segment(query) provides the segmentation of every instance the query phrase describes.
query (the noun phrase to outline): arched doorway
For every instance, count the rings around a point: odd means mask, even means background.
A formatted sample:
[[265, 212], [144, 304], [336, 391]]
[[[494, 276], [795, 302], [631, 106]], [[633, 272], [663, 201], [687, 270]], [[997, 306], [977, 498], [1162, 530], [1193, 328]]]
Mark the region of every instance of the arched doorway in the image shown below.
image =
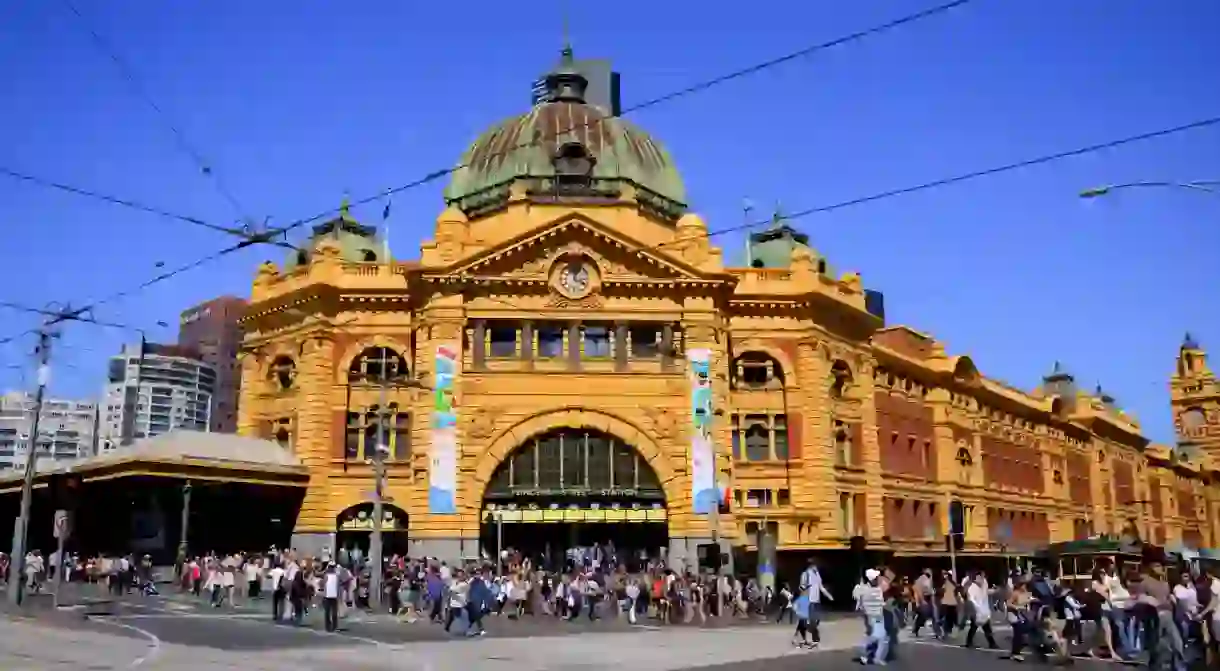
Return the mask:
[[509, 454], [492, 474], [483, 497], [481, 541], [485, 552], [492, 556], [510, 548], [556, 569], [609, 553], [625, 563], [659, 555], [668, 544], [667, 512], [662, 484], [652, 468], [633, 446], [605, 432], [590, 428], [556, 428], [528, 439]]
[[[336, 519], [336, 558], [349, 557], [354, 561], [360, 558], [368, 559], [374, 523], [373, 503], [365, 502], [350, 507], [341, 512]], [[395, 554], [404, 555], [408, 552], [408, 515], [401, 509], [389, 503], [383, 504], [382, 537], [383, 557], [389, 557]]]

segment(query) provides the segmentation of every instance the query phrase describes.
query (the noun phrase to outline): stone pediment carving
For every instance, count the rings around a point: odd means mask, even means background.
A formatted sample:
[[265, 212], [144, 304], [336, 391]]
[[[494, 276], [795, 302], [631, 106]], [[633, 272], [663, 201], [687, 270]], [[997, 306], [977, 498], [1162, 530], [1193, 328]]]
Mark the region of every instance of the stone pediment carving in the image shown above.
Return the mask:
[[586, 258], [595, 264], [599, 280], [603, 282], [635, 281], [639, 282], [698, 281], [721, 281], [721, 277], [708, 275], [668, 254], [664, 248], [651, 247], [630, 239], [595, 222], [577, 217], [549, 224], [529, 234], [484, 251], [441, 272], [445, 274], [546, 282], [552, 282], [557, 267], [578, 256]]

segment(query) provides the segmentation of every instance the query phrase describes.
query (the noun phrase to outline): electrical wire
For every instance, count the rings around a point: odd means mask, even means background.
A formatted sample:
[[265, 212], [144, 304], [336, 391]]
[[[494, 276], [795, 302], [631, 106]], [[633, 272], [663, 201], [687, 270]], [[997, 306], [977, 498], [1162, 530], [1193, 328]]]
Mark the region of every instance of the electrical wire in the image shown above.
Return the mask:
[[63, 4], [77, 19], [83, 28], [89, 35], [94, 46], [114, 64], [134, 95], [142, 100], [161, 120], [173, 137], [177, 149], [187, 156], [204, 176], [208, 178], [222, 198], [233, 208], [242, 221], [252, 221], [241, 204], [214, 168], [187, 138], [185, 134], [165, 110], [150, 94], [135, 70], [119, 52], [109, 40], [102, 36], [72, 0], [62, 0]]
[[[255, 232], [218, 226], [201, 220], [142, 205], [125, 199], [109, 196], [0, 168], [1, 174], [79, 195], [90, 197], [243, 237], [243, 241], [173, 270], [163, 273], [132, 288], [116, 293], [77, 309], [71, 319], [98, 306], [115, 301], [244, 248], [259, 244], [270, 244], [292, 248], [285, 240], [289, 232], [342, 211], [342, 208], [333, 208], [283, 226]], [[876, 35], [965, 6], [976, 0], [953, 0], [827, 41], [822, 42], [652, 98], [622, 110], [625, 114], [649, 108], [763, 71], [818, 52]], [[114, 61], [138, 95], [161, 116], [177, 140], [180, 148], [192, 158], [204, 173], [216, 178], [215, 174], [160, 107], [145, 91], [126, 63], [101, 35], [97, 33], [70, 0], [64, 0], [67, 8], [81, 20], [99, 48]], [[461, 164], [431, 172], [410, 182], [349, 203], [348, 207], [362, 205], [428, 184], [465, 168], [469, 164]], [[533, 140], [493, 153], [492, 157], [503, 155], [538, 144], [542, 140]], [[560, 131], [566, 133], [602, 123], [604, 118], [595, 118]], [[1, 339], [2, 344], [37, 330], [32, 330]]]
[[128, 199], [110, 195], [39, 177], [12, 169], [0, 165], [0, 176], [5, 176], [18, 180], [34, 184], [45, 188], [57, 190], [84, 197], [130, 208], [139, 211], [199, 226], [210, 228], [216, 228], [216, 226], [198, 218], [163, 209]]
[[[713, 88], [717, 86], [761, 72], [822, 51], [875, 36], [916, 22], [934, 17], [969, 4], [977, 0], [953, 0], [864, 29], [813, 45], [669, 92], [623, 109], [621, 115], [633, 113]], [[426, 185], [471, 166], [470, 162], [435, 170], [409, 182], [348, 203], [348, 207], [369, 204]], [[297, 220], [276, 229], [285, 234], [296, 229], [340, 212], [342, 208], [331, 208], [307, 218]], [[520, 150], [539, 145], [548, 140], [544, 137], [516, 144], [484, 155], [484, 159], [503, 157]], [[612, 117], [596, 117], [558, 130], [552, 136], [558, 136], [599, 125]]]
[[[1135, 135], [1028, 159], [910, 186], [888, 190], [827, 205], [809, 208], [782, 215], [783, 220], [798, 219], [813, 215], [831, 212], [873, 202], [929, 190], [1065, 159], [1084, 155], [1212, 126], [1220, 125], [1220, 115], [1172, 127], [1140, 133]], [[717, 229], [708, 236], [714, 236], [753, 228], [771, 223], [771, 219]], [[670, 242], [656, 246], [661, 247], [676, 243]]]

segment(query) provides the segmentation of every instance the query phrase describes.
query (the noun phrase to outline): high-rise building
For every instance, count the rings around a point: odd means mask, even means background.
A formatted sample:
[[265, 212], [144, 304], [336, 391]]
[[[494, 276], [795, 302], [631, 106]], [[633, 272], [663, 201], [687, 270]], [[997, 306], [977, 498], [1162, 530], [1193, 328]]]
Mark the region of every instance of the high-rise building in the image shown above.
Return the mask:
[[175, 345], [145, 343], [140, 346], [125, 346], [120, 354], [111, 358], [107, 385], [103, 398], [104, 410], [100, 430], [100, 451], [108, 451], [136, 439], [164, 434], [177, 429], [209, 431], [212, 401], [217, 388], [217, 372], [203, 360], [201, 353], [194, 349]]
[[213, 432], [232, 433], [236, 431], [237, 405], [240, 374], [237, 358], [242, 336], [239, 320], [245, 312], [247, 302], [243, 299], [232, 296], [222, 296], [188, 309], [181, 314], [178, 344], [198, 350], [204, 362], [211, 366], [216, 372], [216, 390], [212, 402], [209, 430]]
[[[94, 402], [62, 399], [44, 399], [39, 427], [38, 458], [58, 461], [71, 460], [90, 456], [94, 453], [98, 419], [98, 406]], [[0, 470], [24, 467], [28, 453], [35, 401], [32, 394], [21, 392], [10, 392], [0, 396]]]

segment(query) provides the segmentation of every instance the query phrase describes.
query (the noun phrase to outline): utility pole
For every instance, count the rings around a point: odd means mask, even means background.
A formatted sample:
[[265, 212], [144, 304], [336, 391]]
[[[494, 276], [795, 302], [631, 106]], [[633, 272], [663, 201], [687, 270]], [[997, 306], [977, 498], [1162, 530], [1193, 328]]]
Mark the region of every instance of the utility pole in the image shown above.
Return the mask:
[[26, 548], [32, 504], [33, 486], [36, 473], [40, 417], [46, 388], [49, 381], [50, 344], [53, 337], [50, 327], [55, 321], [48, 320], [38, 332], [38, 385], [35, 395], [27, 451], [27, 456], [21, 490], [20, 512], [15, 524], [8, 581], [8, 593], [9, 601], [12, 605], [19, 606], [23, 599]]
[[179, 564], [184, 566], [187, 560], [189, 548], [189, 528], [192, 488], [192, 483], [188, 478], [182, 487], [183, 502], [182, 505], [180, 523], [180, 536], [177, 553], [178, 560]]
[[375, 609], [380, 610], [383, 603], [383, 580], [384, 574], [383, 557], [383, 527], [384, 505], [385, 457], [388, 450], [386, 430], [386, 407], [388, 403], [388, 389], [390, 382], [388, 348], [382, 347], [379, 373], [381, 379], [377, 417], [377, 442], [372, 460], [374, 475], [373, 500], [373, 525], [370, 542], [370, 561], [372, 568], [370, 575], [370, 596]]

